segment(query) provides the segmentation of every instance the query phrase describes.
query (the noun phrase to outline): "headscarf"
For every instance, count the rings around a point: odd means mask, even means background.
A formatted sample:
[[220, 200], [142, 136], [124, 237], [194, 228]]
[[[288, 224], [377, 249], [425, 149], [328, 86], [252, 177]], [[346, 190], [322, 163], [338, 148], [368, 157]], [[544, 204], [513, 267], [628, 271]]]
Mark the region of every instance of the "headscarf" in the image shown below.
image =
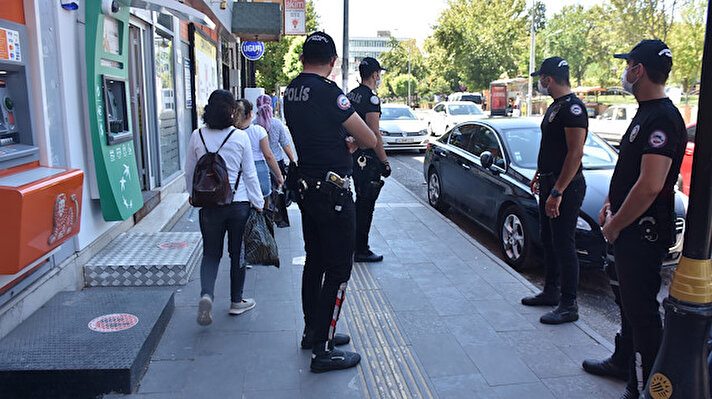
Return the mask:
[[271, 104], [271, 97], [263, 94], [258, 97], [256, 101], [257, 107], [257, 124], [263, 127], [266, 131], [270, 130], [273, 111]]

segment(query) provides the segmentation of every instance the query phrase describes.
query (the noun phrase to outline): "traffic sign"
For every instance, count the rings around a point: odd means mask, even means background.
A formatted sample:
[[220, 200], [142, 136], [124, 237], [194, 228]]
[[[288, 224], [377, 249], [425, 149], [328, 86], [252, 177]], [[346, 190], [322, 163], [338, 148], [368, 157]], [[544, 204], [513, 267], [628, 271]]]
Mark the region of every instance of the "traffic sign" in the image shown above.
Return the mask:
[[255, 41], [248, 41], [242, 43], [241, 47], [241, 51], [247, 60], [253, 61], [257, 61], [264, 55], [265, 47], [263, 42]]

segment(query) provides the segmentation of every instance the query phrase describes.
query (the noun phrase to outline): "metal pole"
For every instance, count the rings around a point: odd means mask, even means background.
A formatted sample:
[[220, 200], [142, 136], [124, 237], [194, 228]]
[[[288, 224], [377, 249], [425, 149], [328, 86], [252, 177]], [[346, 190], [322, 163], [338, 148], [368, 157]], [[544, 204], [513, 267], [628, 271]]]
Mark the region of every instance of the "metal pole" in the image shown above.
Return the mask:
[[644, 397], [652, 399], [663, 398], [709, 399], [709, 388], [706, 349], [712, 312], [712, 270], [711, 251], [712, 229], [712, 162], [712, 135], [705, 133], [712, 130], [712, 22], [708, 19], [712, 13], [712, 2], [708, 3], [706, 32], [702, 62], [698, 118], [692, 174], [692, 180], [683, 251], [683, 255], [673, 277], [668, 298], [664, 300], [665, 314], [665, 325], [663, 341], [644, 392]]
[[342, 89], [345, 93], [348, 89], [349, 65], [349, 32], [348, 28], [349, 22], [349, 0], [344, 0], [343, 36], [343, 43], [342, 66]]
[[411, 50], [409, 46], [408, 66], [408, 93], [407, 104], [410, 108], [411, 104]]
[[532, 4], [530, 34], [531, 38], [530, 47], [529, 74], [528, 79], [528, 85], [527, 108], [527, 115], [530, 116], [532, 115], [532, 107], [533, 85], [533, 77], [530, 75], [534, 72], [535, 64], [535, 31], [534, 20], [535, 4], [534, 0], [532, 2]]

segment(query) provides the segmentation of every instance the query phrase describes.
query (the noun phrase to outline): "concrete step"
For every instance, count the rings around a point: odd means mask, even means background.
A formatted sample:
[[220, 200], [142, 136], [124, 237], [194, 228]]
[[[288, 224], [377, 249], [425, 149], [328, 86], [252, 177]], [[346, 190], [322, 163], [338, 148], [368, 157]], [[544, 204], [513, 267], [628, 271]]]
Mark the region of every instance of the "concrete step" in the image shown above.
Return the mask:
[[93, 398], [106, 393], [130, 393], [135, 392], [162, 334], [172, 315], [174, 308], [173, 290], [166, 288], [106, 288], [102, 289], [87, 289], [77, 292], [61, 292], [0, 341], [0, 398]]
[[135, 233], [132, 229], [132, 233], [122, 233], [88, 262], [84, 266], [85, 287], [175, 286], [187, 284], [192, 271], [200, 261], [202, 254], [202, 235], [198, 232], [167, 232]]
[[146, 233], [163, 231], [171, 228], [182, 214], [189, 208], [188, 197], [188, 193], [183, 192], [181, 193], [173, 193], [160, 196], [160, 203], [154, 208], [134, 226], [130, 229], [132, 233]]

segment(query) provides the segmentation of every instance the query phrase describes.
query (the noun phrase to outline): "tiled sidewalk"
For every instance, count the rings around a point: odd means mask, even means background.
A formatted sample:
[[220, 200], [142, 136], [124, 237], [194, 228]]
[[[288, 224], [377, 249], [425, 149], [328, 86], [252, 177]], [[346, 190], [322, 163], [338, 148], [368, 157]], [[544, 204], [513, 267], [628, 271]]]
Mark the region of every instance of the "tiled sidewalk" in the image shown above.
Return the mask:
[[[176, 310], [135, 397], [178, 398], [506, 398], [617, 398], [623, 390], [623, 383], [588, 375], [580, 368], [583, 358], [601, 358], [610, 355], [611, 344], [596, 335], [581, 322], [558, 326], [541, 325], [537, 318], [548, 309], [528, 308], [519, 304], [520, 298], [534, 291], [530, 284], [397, 183], [388, 180], [378, 202], [371, 237], [373, 251], [386, 255], [383, 263], [355, 265], [339, 329], [353, 335], [352, 348], [360, 352], [364, 359], [358, 368], [316, 375], [309, 371], [309, 352], [297, 347], [303, 327], [300, 294], [303, 247], [298, 209], [290, 209], [291, 228], [276, 230], [282, 264], [281, 269], [258, 267], [248, 270], [245, 295], [257, 299], [256, 309], [237, 317], [229, 316], [229, 259], [223, 258], [218, 278], [213, 324], [205, 329], [195, 324], [199, 290], [198, 269], [190, 283], [176, 292]], [[197, 223], [183, 217], [173, 231], [198, 231]]]

